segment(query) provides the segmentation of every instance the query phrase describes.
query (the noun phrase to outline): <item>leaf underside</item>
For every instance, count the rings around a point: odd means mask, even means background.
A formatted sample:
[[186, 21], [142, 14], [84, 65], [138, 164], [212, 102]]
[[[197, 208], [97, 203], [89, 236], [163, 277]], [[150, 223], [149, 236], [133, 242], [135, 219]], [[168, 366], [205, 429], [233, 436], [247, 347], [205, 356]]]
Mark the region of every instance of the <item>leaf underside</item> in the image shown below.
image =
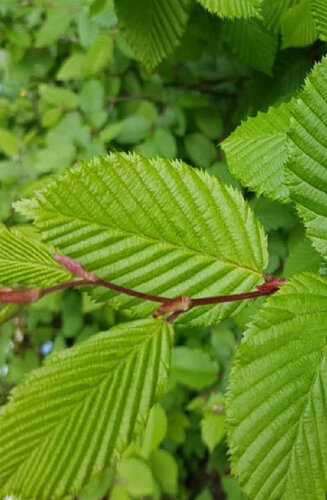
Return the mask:
[[257, 116], [249, 118], [244, 122], [221, 144], [226, 156], [230, 172], [245, 185], [258, 193], [279, 201], [287, 201], [289, 192], [287, 187], [284, 173], [288, 155], [287, 144], [287, 135], [291, 114], [292, 101], [288, 103], [283, 103], [277, 107], [270, 107], [266, 114], [259, 112]]
[[120, 23], [125, 30], [126, 37], [132, 48], [135, 50], [137, 58], [146, 66], [148, 70], [152, 70], [163, 58], [172, 53], [175, 48], [178, 44], [187, 24], [189, 0], [144, 0], [140, 0], [133, 2], [129, 0], [115, 0], [116, 8]]
[[[116, 153], [87, 164], [81, 164], [64, 175], [54, 179], [45, 190], [37, 194], [35, 199], [18, 204], [23, 213], [36, 219], [36, 223], [46, 241], [51, 242], [65, 254], [75, 259], [100, 276], [121, 285], [148, 293], [170, 297], [185, 295], [196, 297], [245, 292], [251, 290], [262, 281], [262, 272], [267, 262], [266, 240], [261, 226], [251, 210], [238, 192], [201, 171], [193, 169], [180, 162], [160, 159], [148, 160], [135, 155], [120, 154]], [[137, 316], [148, 316], [158, 305], [99, 288], [92, 295], [98, 300], [110, 300], [112, 307], [131, 310]], [[240, 304], [234, 303], [196, 308], [181, 316], [183, 322], [202, 325], [216, 324], [221, 319], [239, 308]]]
[[317, 64], [307, 79], [304, 88], [299, 95], [292, 112], [293, 116], [291, 120], [289, 161], [287, 165], [288, 181], [291, 197], [296, 203], [300, 215], [304, 221], [308, 236], [317, 250], [322, 254], [325, 259], [327, 258], [327, 58], [324, 58], [321, 63]]
[[245, 335], [235, 360], [231, 375], [231, 382], [227, 408], [227, 416], [229, 431], [229, 443], [232, 456], [232, 468], [241, 481], [250, 500], [324, 500], [327, 487], [327, 328], [327, 280], [314, 275], [304, 274], [298, 276], [269, 299], [257, 315]]
[[4, 495], [14, 495], [24, 500], [58, 500], [69, 494], [77, 494], [82, 487], [101, 474], [110, 463], [114, 463], [124, 449], [144, 427], [151, 407], [164, 391], [167, 383], [172, 337], [172, 327], [160, 321], [142, 320], [114, 327], [109, 331], [95, 335], [89, 340], [72, 348], [53, 355], [41, 369], [36, 370], [14, 391], [10, 401], [3, 409], [0, 415], [0, 492]]
[[39, 287], [43, 287], [66, 281], [72, 278], [72, 275], [54, 260], [49, 249], [39, 241], [26, 236], [20, 231], [13, 229], [10, 231], [1, 226], [0, 231], [0, 286], [9, 285], [31, 285]]

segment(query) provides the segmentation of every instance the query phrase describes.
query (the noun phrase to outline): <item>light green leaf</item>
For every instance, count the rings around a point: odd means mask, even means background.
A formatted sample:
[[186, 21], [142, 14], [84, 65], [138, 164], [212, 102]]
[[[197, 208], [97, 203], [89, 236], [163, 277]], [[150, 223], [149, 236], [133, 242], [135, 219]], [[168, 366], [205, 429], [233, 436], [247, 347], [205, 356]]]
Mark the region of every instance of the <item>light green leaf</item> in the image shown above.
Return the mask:
[[72, 91], [66, 88], [56, 86], [47, 84], [40, 84], [40, 93], [42, 98], [49, 104], [58, 107], [69, 109], [74, 109], [78, 106], [79, 102], [79, 97]]
[[167, 430], [167, 419], [166, 414], [164, 410], [161, 405], [157, 404], [151, 409], [148, 421], [145, 430], [140, 451], [141, 455], [147, 459], [151, 452], [158, 447], [165, 437]]
[[198, 348], [189, 348], [185, 346], [179, 346], [172, 349], [172, 374], [174, 380], [194, 389], [200, 390], [213, 384], [217, 380], [219, 367], [218, 363], [210, 358], [209, 354]]
[[151, 129], [151, 122], [147, 119], [142, 116], [135, 115], [131, 115], [120, 122], [121, 128], [119, 133], [115, 138], [119, 143], [124, 144], [134, 144], [139, 142], [146, 138], [149, 134]]
[[57, 74], [57, 80], [64, 81], [75, 79], [83, 78], [84, 74], [84, 71], [86, 56], [84, 53], [75, 53], [65, 60], [62, 65], [61, 65]]
[[26, 237], [22, 232], [16, 229], [8, 230], [0, 225], [0, 286], [9, 285], [27, 285], [37, 287], [43, 287], [66, 281], [71, 279], [72, 275], [56, 262], [52, 256], [49, 248], [38, 240]]
[[212, 412], [207, 412], [201, 422], [201, 433], [202, 439], [209, 449], [212, 452], [216, 446], [222, 439], [224, 435], [225, 430], [224, 425], [225, 416], [223, 415]]
[[155, 492], [155, 481], [149, 464], [137, 457], [131, 457], [122, 460], [118, 466], [118, 473], [124, 486], [129, 493], [134, 496], [140, 497], [151, 495]]
[[99, 34], [92, 44], [89, 48], [86, 57], [84, 66], [84, 70], [86, 74], [91, 75], [95, 75], [106, 67], [111, 59], [113, 55], [113, 42], [112, 37], [104, 32]]
[[61, 108], [52, 108], [45, 111], [42, 115], [42, 126], [45, 127], [50, 128], [56, 125], [59, 120], [62, 116], [63, 112]]
[[109, 124], [101, 130], [100, 135], [99, 137], [101, 142], [106, 143], [111, 141], [117, 137], [121, 131], [124, 125], [120, 122], [116, 122], [118, 123], [113, 123]]
[[[261, 226], [239, 193], [203, 172], [195, 170], [180, 162], [160, 159], [149, 160], [133, 155], [116, 153], [90, 162], [81, 164], [53, 180], [43, 192], [39, 192], [33, 200], [23, 202], [17, 205], [27, 215], [34, 218], [45, 240], [50, 241], [65, 254], [75, 258], [100, 276], [144, 292], [172, 297], [181, 295], [202, 296], [247, 292], [263, 281], [262, 272], [267, 263], [266, 239]], [[180, 317], [184, 322], [203, 325], [216, 324], [223, 317], [228, 316], [244, 304], [230, 303], [195, 308]], [[110, 301], [114, 308], [132, 309], [134, 314], [146, 316], [153, 312], [157, 305], [98, 288], [93, 294], [97, 299]]]
[[23, 499], [56, 500], [70, 494], [77, 494], [81, 488], [100, 475], [111, 463], [116, 461], [120, 454], [142, 429], [152, 406], [165, 389], [167, 381], [172, 333], [172, 328], [165, 323], [153, 320], [143, 320], [116, 326], [109, 331], [95, 335], [85, 342], [51, 356], [43, 368], [35, 371], [14, 391], [11, 399], [0, 414], [0, 492], [4, 495], [12, 495]]
[[68, 29], [73, 17], [73, 11], [70, 7], [55, 5], [53, 8], [48, 10], [47, 18], [36, 35], [36, 47], [43, 47], [50, 46], [56, 42], [61, 36], [65, 35]]
[[11, 157], [17, 154], [19, 150], [19, 142], [15, 135], [10, 131], [2, 128], [0, 128], [0, 147], [5, 154], [6, 156]]
[[303, 0], [298, 4], [293, 6], [284, 13], [281, 20], [282, 46], [283, 48], [292, 47], [300, 47], [309, 45], [313, 43], [317, 36], [311, 9], [311, 0]]
[[234, 18], [253, 18], [251, 17], [261, 18], [261, 10], [262, 0], [198, 0], [200, 4], [210, 12], [224, 18], [224, 17], [233, 19]]
[[278, 42], [277, 35], [269, 32], [265, 28], [262, 22], [253, 19], [247, 20], [240, 19], [233, 21], [224, 21], [223, 26], [225, 39], [232, 52], [243, 62], [247, 65], [256, 70], [271, 75], [277, 49]]
[[327, 4], [325, 0], [312, 0], [312, 14], [314, 19], [317, 32], [320, 39], [327, 42]]
[[293, 101], [269, 108], [267, 113], [259, 113], [254, 117], [250, 117], [237, 128], [222, 144], [222, 148], [225, 152], [229, 168], [234, 176], [244, 185], [254, 190], [259, 194], [281, 201], [287, 201], [289, 193], [285, 178], [285, 166], [288, 158], [287, 139], [287, 132], [289, 128]]
[[327, 344], [327, 280], [314, 275], [299, 275], [283, 287], [277, 294], [270, 297], [256, 316], [246, 333], [238, 350], [232, 371], [227, 409], [228, 436], [232, 459], [232, 470], [240, 479], [248, 499], [253, 500], [324, 500], [327, 488], [326, 476], [327, 464]]
[[152, 70], [163, 58], [172, 53], [175, 48], [178, 44], [183, 33], [188, 19], [188, 10], [189, 0], [159, 0], [140, 0], [136, 2], [130, 2], [130, 0], [116, 0], [115, 3], [119, 21], [126, 33], [126, 38], [135, 51], [137, 58], [145, 65], [148, 70]]
[[176, 498], [178, 487], [178, 465], [173, 455], [162, 449], [156, 449], [151, 455], [149, 461], [153, 474], [155, 478], [158, 482], [163, 492]]
[[322, 258], [318, 252], [313, 247], [311, 243], [302, 232], [293, 236], [291, 233], [291, 239], [292, 237], [291, 246], [289, 243], [289, 255], [285, 262], [285, 265], [283, 271], [283, 275], [288, 277], [300, 272], [307, 271], [318, 272], [322, 264]]
[[288, 176], [288, 181], [291, 197], [296, 203], [300, 215], [303, 219], [307, 230], [307, 234], [312, 241], [315, 248], [322, 254], [325, 259], [327, 258], [327, 58], [325, 57], [313, 70], [306, 80], [304, 88], [299, 95], [293, 110], [293, 117], [291, 121], [290, 136], [290, 154], [287, 166]]
[[131, 498], [128, 492], [123, 486], [119, 484], [115, 484], [110, 492], [110, 500], [128, 500]]
[[92, 80], [86, 81], [83, 85], [80, 94], [80, 107], [85, 114], [90, 115], [97, 112], [102, 110], [104, 106], [105, 93], [103, 86], [100, 81], [93, 79]]

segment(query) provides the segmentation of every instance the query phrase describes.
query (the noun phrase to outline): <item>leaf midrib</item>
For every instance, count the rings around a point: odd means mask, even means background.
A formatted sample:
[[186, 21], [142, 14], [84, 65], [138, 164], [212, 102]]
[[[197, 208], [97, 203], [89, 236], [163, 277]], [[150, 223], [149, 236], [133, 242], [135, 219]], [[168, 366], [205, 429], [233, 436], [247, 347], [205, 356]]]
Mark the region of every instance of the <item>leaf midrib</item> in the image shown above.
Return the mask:
[[[153, 244], [168, 246], [185, 253], [190, 253], [215, 261], [221, 261], [221, 262], [252, 273], [259, 276], [263, 276], [262, 272], [249, 266], [242, 264], [236, 263], [232, 260], [224, 257], [211, 254], [206, 252], [202, 252], [186, 246], [181, 246], [168, 241], [158, 239], [143, 233], [128, 231], [128, 230], [115, 227], [103, 222], [93, 221], [79, 215], [75, 217], [69, 214], [69, 215], [62, 212], [53, 212], [45, 208], [41, 204], [42, 209], [50, 214], [55, 213], [55, 217], [57, 213], [61, 216], [71, 220], [80, 220], [85, 222], [88, 224], [92, 224], [104, 227], [124, 234], [127, 236], [136, 236], [148, 240]], [[41, 220], [43, 216], [39, 216], [35, 219], [38, 224]], [[46, 227], [46, 231], [50, 228]]]

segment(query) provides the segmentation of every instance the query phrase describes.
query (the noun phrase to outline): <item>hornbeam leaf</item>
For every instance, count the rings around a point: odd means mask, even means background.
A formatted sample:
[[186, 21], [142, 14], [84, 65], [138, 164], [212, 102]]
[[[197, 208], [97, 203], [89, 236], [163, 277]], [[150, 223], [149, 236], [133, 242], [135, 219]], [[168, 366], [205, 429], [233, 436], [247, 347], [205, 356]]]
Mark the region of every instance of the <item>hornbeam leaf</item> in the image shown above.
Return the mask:
[[312, 72], [306, 80], [305, 86], [298, 96], [292, 111], [293, 118], [291, 119], [289, 160], [287, 165], [288, 181], [291, 197], [296, 203], [298, 210], [304, 221], [308, 236], [312, 241], [315, 248], [322, 254], [325, 259], [327, 258], [327, 60], [325, 56], [320, 63], [316, 65]]
[[325, 0], [312, 0], [312, 14], [314, 19], [317, 32], [320, 39], [327, 42], [327, 4]]
[[[262, 281], [262, 271], [267, 263], [266, 239], [262, 227], [240, 194], [204, 172], [193, 169], [181, 162], [158, 159], [150, 160], [134, 155], [116, 153], [87, 163], [82, 163], [53, 180], [44, 191], [39, 192], [34, 199], [19, 203], [20, 210], [35, 219], [37, 225], [46, 241], [51, 242], [65, 255], [70, 256], [101, 277], [127, 287], [151, 294], [162, 295], [173, 298], [183, 295], [194, 297], [217, 295], [250, 291]], [[195, 308], [180, 317], [180, 321], [201, 325], [217, 324], [220, 319], [238, 309], [242, 304], [232, 303]], [[156, 304], [98, 288], [94, 292], [94, 297], [99, 300], [110, 300], [114, 308], [131, 309], [138, 316], [147, 316], [155, 310]]]
[[83, 486], [100, 475], [110, 463], [114, 463], [121, 453], [143, 428], [151, 408], [164, 391], [167, 384], [173, 328], [161, 321], [147, 319], [116, 326], [107, 332], [95, 335], [86, 342], [52, 356], [43, 367], [33, 372], [13, 393], [10, 401], [3, 409], [0, 415], [0, 494], [12, 495], [21, 499], [56, 500], [79, 492]]
[[115, 0], [115, 3], [119, 21], [125, 31], [127, 40], [135, 51], [137, 58], [146, 66], [148, 70], [152, 70], [163, 58], [172, 53], [175, 48], [179, 43], [181, 37], [185, 29], [188, 18], [188, 12], [189, 0], [140, 0], [132, 2], [129, 0]]
[[0, 228], [0, 287], [6, 285], [25, 285], [39, 287], [47, 286], [67, 281], [73, 276], [64, 268], [55, 261], [48, 247], [37, 240], [26, 236], [20, 231], [16, 229], [8, 230], [2, 226]]
[[287, 201], [289, 193], [285, 178], [285, 167], [288, 155], [287, 142], [287, 131], [289, 126], [293, 101], [269, 108], [267, 113], [260, 112], [254, 117], [250, 117], [244, 122], [221, 144], [226, 156], [230, 171], [244, 185], [267, 197], [281, 201]]
[[230, 390], [227, 405], [228, 438], [232, 457], [232, 468], [243, 484], [248, 500], [324, 500], [327, 488], [326, 474], [327, 468], [327, 280], [312, 274], [303, 274], [296, 277], [275, 295], [270, 297], [254, 319], [243, 339], [235, 359], [231, 374]]
[[236, 18], [253, 18], [251, 17], [261, 18], [261, 7], [263, 0], [198, 0], [200, 4], [210, 12], [219, 15], [220, 17], [233, 19]]

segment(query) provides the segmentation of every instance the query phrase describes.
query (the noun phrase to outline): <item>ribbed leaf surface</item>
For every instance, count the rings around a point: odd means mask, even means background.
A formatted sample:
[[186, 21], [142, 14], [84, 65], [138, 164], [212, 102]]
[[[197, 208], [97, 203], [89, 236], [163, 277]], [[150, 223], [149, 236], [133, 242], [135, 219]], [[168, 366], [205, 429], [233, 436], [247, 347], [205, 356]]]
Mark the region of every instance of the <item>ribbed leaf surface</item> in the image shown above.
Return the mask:
[[219, 15], [220, 17], [233, 19], [236, 18], [249, 18], [254, 17], [261, 18], [261, 10], [262, 0], [198, 0], [202, 6], [206, 8], [210, 12]]
[[279, 32], [280, 28], [280, 23], [283, 13], [290, 7], [298, 2], [298, 0], [264, 0], [262, 7], [262, 12], [264, 24], [267, 29], [275, 33]]
[[282, 18], [281, 23], [282, 41], [283, 39], [282, 48], [293, 47], [300, 47], [309, 45], [313, 43], [317, 36], [316, 29], [311, 8], [311, 0], [302, 0], [285, 12]]
[[292, 199], [296, 202], [300, 215], [303, 217], [308, 234], [317, 250], [327, 259], [327, 58], [324, 58], [314, 69], [307, 79], [304, 89], [299, 95], [293, 110], [293, 117], [291, 123], [290, 137], [291, 141], [290, 150], [290, 159], [287, 166], [289, 172], [288, 179]]
[[120, 23], [125, 31], [127, 39], [134, 50], [138, 59], [151, 71], [163, 58], [172, 53], [175, 48], [178, 44], [183, 33], [188, 19], [188, 10], [189, 0], [140, 0], [136, 1], [124, 0], [115, 0], [116, 8]]
[[271, 33], [266, 30], [262, 22], [254, 19], [247, 20], [241, 19], [239, 20], [229, 21], [225, 20], [223, 26], [225, 39], [231, 50], [239, 59], [252, 68], [270, 75], [272, 70], [277, 49], [277, 35]]
[[100, 475], [109, 464], [116, 460], [124, 449], [143, 428], [151, 407], [164, 391], [167, 382], [172, 334], [172, 327], [160, 321], [142, 320], [114, 327], [109, 331], [95, 335], [88, 341], [52, 356], [44, 367], [33, 372], [13, 393], [11, 400], [4, 408], [0, 416], [0, 492], [4, 495], [13, 495], [25, 500], [53, 500], [60, 499], [69, 494], [75, 494], [92, 479]]
[[327, 41], [327, 4], [326, 0], [312, 0], [312, 12], [316, 27], [318, 35], [321, 40]]
[[229, 168], [234, 176], [244, 185], [265, 196], [282, 201], [287, 200], [289, 194], [285, 179], [284, 172], [288, 154], [287, 147], [287, 132], [290, 120], [292, 102], [284, 103], [277, 107], [271, 107], [266, 114], [259, 112], [256, 117], [250, 117], [244, 122], [221, 144], [226, 155]]
[[0, 286], [11, 285], [25, 285], [42, 287], [66, 281], [72, 278], [72, 275], [56, 262], [52, 256], [50, 251], [45, 245], [38, 241], [27, 237], [21, 232], [17, 230], [13, 230], [9, 231], [3, 227], [0, 227]]
[[229, 442], [232, 455], [233, 470], [243, 483], [248, 500], [325, 500], [327, 484], [327, 281], [317, 276], [307, 274], [298, 276], [267, 301], [246, 333], [237, 354], [231, 374], [231, 382], [227, 408], [227, 417], [229, 429]]
[[[148, 293], [176, 297], [181, 295], [202, 296], [249, 291], [262, 280], [262, 273], [267, 261], [266, 240], [260, 224], [239, 193], [205, 173], [191, 168], [180, 162], [160, 159], [148, 160], [135, 155], [114, 154], [87, 164], [82, 164], [53, 180], [46, 190], [36, 195], [35, 200], [20, 203], [21, 210], [34, 218], [45, 239], [56, 245], [64, 254], [74, 258], [99, 275], [116, 283]], [[180, 318], [185, 322], [204, 325], [214, 324], [240, 306], [237, 302], [210, 307], [195, 308]], [[136, 315], [149, 315], [156, 307], [153, 302], [146, 302], [98, 288], [94, 296], [101, 300], [110, 299], [114, 308], [133, 308]]]

